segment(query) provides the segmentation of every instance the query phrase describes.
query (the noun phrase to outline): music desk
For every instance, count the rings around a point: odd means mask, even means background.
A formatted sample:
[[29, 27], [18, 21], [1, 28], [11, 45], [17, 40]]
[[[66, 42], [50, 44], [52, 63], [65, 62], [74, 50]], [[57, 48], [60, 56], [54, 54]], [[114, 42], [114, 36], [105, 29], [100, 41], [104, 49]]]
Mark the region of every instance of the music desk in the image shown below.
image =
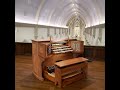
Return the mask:
[[75, 81], [77, 81], [83, 78], [86, 78], [87, 76], [87, 71], [88, 65], [87, 61], [88, 59], [81, 57], [77, 58], [75, 58], [62, 61], [58, 62], [55, 63], [56, 66], [55, 71], [55, 85], [58, 85], [59, 87], [63, 87]]

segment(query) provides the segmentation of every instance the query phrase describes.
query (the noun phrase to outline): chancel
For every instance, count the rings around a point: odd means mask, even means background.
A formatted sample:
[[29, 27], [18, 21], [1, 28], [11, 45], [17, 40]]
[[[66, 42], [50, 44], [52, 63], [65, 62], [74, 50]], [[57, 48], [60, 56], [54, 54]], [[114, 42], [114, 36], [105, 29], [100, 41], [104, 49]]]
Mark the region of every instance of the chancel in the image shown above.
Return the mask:
[[39, 90], [37, 89], [44, 90], [60, 90], [61, 88], [65, 89], [88, 90], [105, 90], [105, 67], [104, 69], [105, 63], [105, 7], [105, 0], [15, 0], [15, 45], [16, 45], [15, 49], [16, 67], [15, 72], [16, 90]]

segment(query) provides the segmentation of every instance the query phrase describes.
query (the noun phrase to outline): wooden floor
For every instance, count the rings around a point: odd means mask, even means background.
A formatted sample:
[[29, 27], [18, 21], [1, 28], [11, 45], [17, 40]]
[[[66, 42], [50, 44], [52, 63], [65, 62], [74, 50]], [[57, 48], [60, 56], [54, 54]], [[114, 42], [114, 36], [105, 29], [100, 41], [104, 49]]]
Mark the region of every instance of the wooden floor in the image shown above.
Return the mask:
[[54, 83], [50, 81], [46, 80], [42, 82], [35, 78], [33, 74], [32, 73], [32, 57], [30, 56], [16, 56], [15, 65], [15, 87], [16, 89], [14, 90], [105, 90], [105, 64], [104, 60], [95, 60], [91, 62], [88, 63], [88, 78], [86, 79], [75, 82], [61, 89], [55, 86], [54, 87]]

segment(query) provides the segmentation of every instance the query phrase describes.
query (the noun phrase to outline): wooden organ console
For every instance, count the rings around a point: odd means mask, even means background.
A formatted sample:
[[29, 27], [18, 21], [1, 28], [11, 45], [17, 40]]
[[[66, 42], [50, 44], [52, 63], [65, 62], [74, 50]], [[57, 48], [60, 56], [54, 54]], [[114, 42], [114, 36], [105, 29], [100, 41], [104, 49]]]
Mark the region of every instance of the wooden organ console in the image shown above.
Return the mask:
[[[69, 78], [70, 82], [77, 80], [75, 79], [82, 78], [86, 77], [87, 64], [85, 60], [88, 60], [84, 58], [84, 60], [79, 57], [75, 57], [74, 54], [83, 54], [84, 50], [84, 48], [83, 41], [71, 40], [66, 40], [58, 42], [51, 42], [51, 40], [49, 41], [42, 41], [32, 40], [32, 52], [33, 68], [33, 73], [36, 77], [37, 78], [42, 81], [45, 79], [47, 79], [54, 82], [54, 83], [60, 87], [63, 87], [63, 83], [66, 83], [66, 79], [67, 80], [64, 76], [65, 81], [64, 79], [62, 83], [62, 76], [63, 74], [65, 75], [69, 73], [70, 70], [72, 72], [70, 72], [72, 76], [69, 77], [78, 76], [78, 78], [77, 77], [70, 79]], [[63, 63], [69, 63], [65, 65], [61, 67], [60, 68], [59, 64], [61, 65]], [[75, 71], [74, 72], [75, 68], [79, 68], [78, 71], [79, 72]], [[81, 69], [83, 69], [83, 74], [81, 74]], [[63, 72], [61, 75], [61, 72], [62, 70]], [[80, 74], [82, 75], [80, 76], [79, 76]], [[79, 63], [81, 62], [82, 64]], [[77, 63], [76, 61], [77, 59]], [[60, 74], [58, 74], [59, 72]], [[60, 79], [60, 83], [59, 81]], [[85, 63], [82, 63], [83, 62]]]
[[73, 49], [74, 57], [83, 57], [84, 51], [84, 41], [72, 40], [69, 42], [68, 41], [68, 45]]

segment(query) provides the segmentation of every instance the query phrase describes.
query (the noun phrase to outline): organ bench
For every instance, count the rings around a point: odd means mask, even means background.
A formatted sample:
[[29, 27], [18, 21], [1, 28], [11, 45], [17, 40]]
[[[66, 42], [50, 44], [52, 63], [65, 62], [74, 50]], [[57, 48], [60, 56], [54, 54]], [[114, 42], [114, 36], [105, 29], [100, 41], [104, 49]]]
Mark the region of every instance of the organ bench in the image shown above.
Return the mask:
[[87, 63], [87, 59], [82, 57], [78, 57], [80, 58], [75, 58], [62, 61], [55, 63], [56, 66], [55, 71], [55, 85], [59, 84], [57, 85], [60, 87], [64, 87], [64, 86], [73, 82], [79, 80], [83, 78], [86, 78], [87, 76], [87, 70], [88, 66]]

